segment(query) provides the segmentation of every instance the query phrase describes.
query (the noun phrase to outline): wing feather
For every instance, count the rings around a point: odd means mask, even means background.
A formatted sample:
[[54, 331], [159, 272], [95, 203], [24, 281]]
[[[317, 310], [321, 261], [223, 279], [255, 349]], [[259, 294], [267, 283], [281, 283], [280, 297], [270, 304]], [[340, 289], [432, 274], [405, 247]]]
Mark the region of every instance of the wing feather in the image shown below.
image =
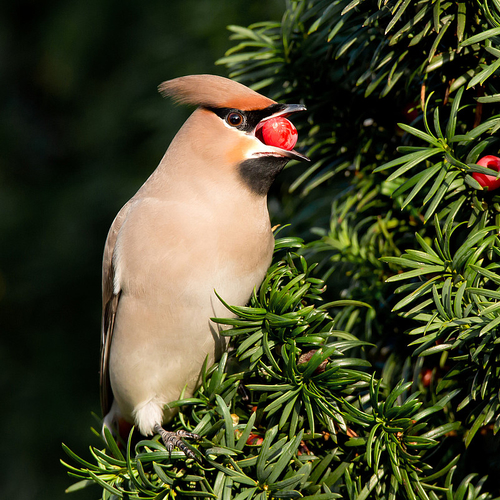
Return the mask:
[[120, 292], [115, 293], [114, 288], [114, 277], [115, 273], [113, 259], [118, 234], [128, 214], [131, 205], [130, 200], [120, 211], [113, 222], [108, 233], [103, 256], [102, 277], [102, 293], [103, 301], [101, 329], [101, 350], [100, 383], [101, 408], [104, 417], [109, 411], [113, 401], [113, 396], [110, 383], [109, 370], [109, 357], [116, 313], [118, 306], [120, 296]]

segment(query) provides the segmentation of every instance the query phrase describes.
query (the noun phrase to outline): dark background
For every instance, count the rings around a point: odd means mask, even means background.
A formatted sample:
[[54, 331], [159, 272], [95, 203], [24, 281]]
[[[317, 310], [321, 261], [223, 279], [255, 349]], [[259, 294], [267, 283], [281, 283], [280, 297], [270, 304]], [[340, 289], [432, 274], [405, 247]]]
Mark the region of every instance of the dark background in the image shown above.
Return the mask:
[[130, 198], [157, 165], [172, 138], [190, 111], [163, 100], [155, 89], [162, 81], [186, 74], [209, 73], [225, 75], [225, 68], [213, 64], [231, 45], [226, 25], [281, 19], [285, 0], [254, 2], [246, 0], [152, 0], [145, 2], [106, 0], [26, 1], [18, 0], [0, 8], [0, 325], [2, 334], [0, 348], [1, 423], [0, 499], [25, 499], [98, 498], [99, 489], [85, 490], [67, 498], [63, 490], [73, 482], [58, 461], [65, 456], [61, 448], [62, 441], [77, 453], [88, 457], [88, 445], [98, 443], [89, 430], [95, 423], [90, 412], [100, 413], [98, 388], [101, 255], [107, 231], [117, 211]]

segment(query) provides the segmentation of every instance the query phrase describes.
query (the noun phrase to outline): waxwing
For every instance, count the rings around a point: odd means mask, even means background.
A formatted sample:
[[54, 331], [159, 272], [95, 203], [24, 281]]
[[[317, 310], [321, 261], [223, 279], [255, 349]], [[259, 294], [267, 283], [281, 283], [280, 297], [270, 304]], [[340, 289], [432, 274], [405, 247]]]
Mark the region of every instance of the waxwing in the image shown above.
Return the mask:
[[184, 397], [190, 397], [197, 387], [201, 369], [206, 357], [211, 362], [219, 358], [226, 346], [218, 325], [210, 320], [215, 317], [228, 317], [229, 313], [215, 295], [215, 291], [230, 305], [245, 305], [255, 287], [259, 286], [270, 264], [274, 246], [267, 205], [267, 192], [276, 176], [290, 159], [308, 159], [295, 151], [264, 144], [254, 132], [266, 120], [304, 110], [305, 106], [280, 104], [236, 82], [215, 75], [191, 75], [164, 82], [158, 90], [180, 103], [198, 106], [174, 138], [156, 170], [118, 213], [108, 233], [103, 259], [103, 298], [101, 364], [101, 402], [105, 425], [113, 429], [121, 420], [136, 425], [142, 435], [160, 434], [169, 452], [175, 445], [192, 456], [179, 437], [197, 437], [186, 433], [165, 431], [162, 427], [177, 411], [168, 407], [168, 403], [177, 399], [185, 387]]

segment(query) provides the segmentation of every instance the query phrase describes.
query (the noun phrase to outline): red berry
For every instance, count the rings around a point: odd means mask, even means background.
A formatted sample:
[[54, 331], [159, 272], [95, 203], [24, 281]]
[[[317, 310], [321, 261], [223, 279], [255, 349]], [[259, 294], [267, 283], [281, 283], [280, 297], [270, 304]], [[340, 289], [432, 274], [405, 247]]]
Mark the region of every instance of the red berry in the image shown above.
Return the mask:
[[422, 383], [424, 386], [425, 387], [429, 387], [431, 383], [432, 379], [432, 370], [428, 368], [426, 368], [421, 372], [422, 378]]
[[402, 113], [405, 120], [405, 122], [410, 123], [412, 122], [419, 116], [418, 103], [414, 101], [407, 104], [403, 109]]
[[[496, 189], [500, 187], [500, 178], [498, 178], [494, 175], [489, 175], [481, 173], [474, 172], [472, 175], [475, 180], [479, 182], [482, 187], [487, 187], [489, 191]], [[500, 172], [500, 158], [495, 156], [489, 155], [480, 159], [477, 163], [478, 165], [490, 168]]]
[[292, 150], [297, 142], [298, 133], [294, 125], [289, 120], [282, 116], [278, 116], [264, 121], [261, 127], [257, 129], [256, 134], [266, 145], [273, 146], [287, 150]]
[[256, 434], [252, 433], [251, 433], [248, 438], [246, 442], [247, 445], [261, 445], [264, 439], [260, 436]]

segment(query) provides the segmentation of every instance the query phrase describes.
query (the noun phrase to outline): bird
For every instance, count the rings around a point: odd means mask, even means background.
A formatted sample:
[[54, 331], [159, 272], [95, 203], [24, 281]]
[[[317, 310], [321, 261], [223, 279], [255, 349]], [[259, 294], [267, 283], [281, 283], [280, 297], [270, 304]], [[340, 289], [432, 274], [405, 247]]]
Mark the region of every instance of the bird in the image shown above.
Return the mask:
[[256, 130], [268, 119], [287, 116], [306, 109], [303, 104], [281, 104], [235, 81], [216, 75], [201, 74], [182, 76], [162, 83], [158, 88], [161, 94], [179, 103], [197, 107], [175, 136], [156, 169], [118, 213], [108, 232], [103, 255], [100, 387], [103, 424], [112, 431], [124, 422], [135, 426], [143, 436], [159, 435], [170, 453], [176, 446], [188, 456], [195, 456], [180, 439], [199, 437], [186, 431], [167, 431], [164, 427], [176, 414], [178, 408], [169, 408], [168, 403], [178, 399], [184, 389], [184, 397], [190, 397], [198, 386], [202, 367], [206, 359], [211, 363], [218, 360], [227, 347], [220, 328], [211, 318], [228, 317], [228, 311], [218, 298], [217, 293], [228, 305], [246, 305], [254, 289], [260, 285], [271, 262], [275, 242], [267, 206], [267, 193], [276, 176], [290, 160], [309, 160], [299, 152], [265, 144], [256, 135]]

